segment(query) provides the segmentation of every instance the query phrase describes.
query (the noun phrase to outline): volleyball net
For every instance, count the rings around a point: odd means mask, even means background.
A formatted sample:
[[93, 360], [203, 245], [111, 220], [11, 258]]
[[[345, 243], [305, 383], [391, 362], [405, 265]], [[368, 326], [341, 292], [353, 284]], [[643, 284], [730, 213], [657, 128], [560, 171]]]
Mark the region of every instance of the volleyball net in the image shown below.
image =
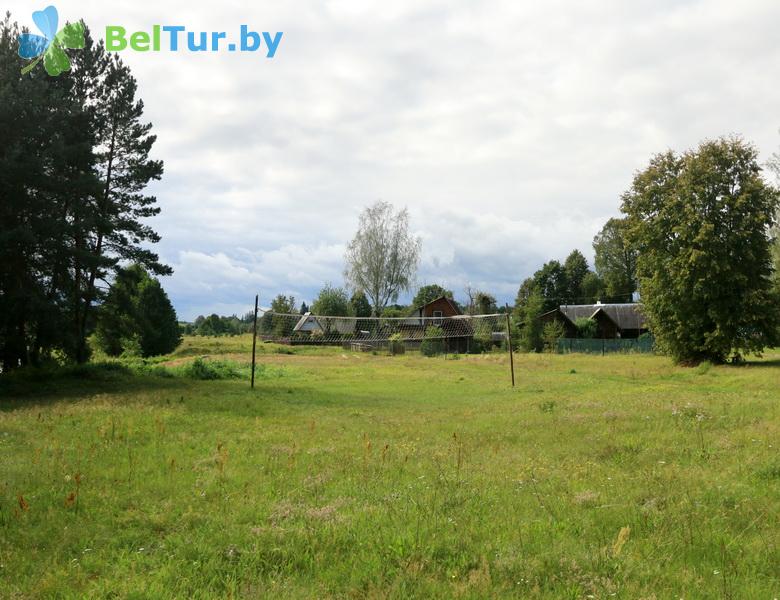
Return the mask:
[[428, 344], [435, 350], [456, 353], [484, 352], [496, 347], [504, 347], [509, 336], [509, 322], [506, 314], [439, 316], [414, 315], [403, 317], [362, 317], [315, 315], [311, 313], [297, 314], [260, 311], [258, 315], [257, 334], [259, 340], [294, 345], [340, 345], [360, 350], [385, 349], [395, 350], [417, 348]]

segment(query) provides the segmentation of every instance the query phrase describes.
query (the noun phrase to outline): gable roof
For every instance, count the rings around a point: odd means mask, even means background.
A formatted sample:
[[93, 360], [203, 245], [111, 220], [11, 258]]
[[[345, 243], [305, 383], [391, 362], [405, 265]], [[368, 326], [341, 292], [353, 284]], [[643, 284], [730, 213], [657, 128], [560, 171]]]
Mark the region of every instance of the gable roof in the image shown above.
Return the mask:
[[452, 299], [446, 296], [440, 296], [432, 300], [415, 308], [411, 311], [410, 316], [415, 315], [415, 314], [420, 315], [424, 308], [441, 300], [446, 301], [452, 308], [456, 315], [462, 315], [462, 312], [458, 306]]
[[595, 318], [598, 313], [602, 313], [614, 322], [617, 327], [621, 330], [637, 330], [646, 329], [647, 325], [645, 317], [641, 311], [641, 304], [637, 303], [624, 303], [622, 304], [598, 304], [576, 305], [563, 305], [551, 312], [559, 311], [565, 317], [573, 324], [577, 319], [584, 318]]
[[327, 330], [339, 333], [353, 333], [356, 327], [357, 318], [331, 318], [313, 315], [307, 311], [299, 320], [293, 328], [293, 332], [324, 332]]

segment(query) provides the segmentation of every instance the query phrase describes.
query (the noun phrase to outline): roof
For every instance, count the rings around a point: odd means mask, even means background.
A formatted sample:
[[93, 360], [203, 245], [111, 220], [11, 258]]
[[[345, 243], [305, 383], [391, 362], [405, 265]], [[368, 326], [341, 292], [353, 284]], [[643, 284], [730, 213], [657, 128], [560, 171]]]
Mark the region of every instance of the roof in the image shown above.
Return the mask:
[[637, 303], [619, 303], [617, 304], [597, 304], [575, 305], [561, 305], [557, 310], [573, 323], [578, 319], [583, 318], [595, 318], [598, 312], [602, 312], [612, 320], [620, 330], [638, 330], [647, 328], [646, 320], [641, 311], [641, 304]]
[[356, 327], [357, 318], [332, 318], [312, 315], [310, 312], [306, 312], [298, 321], [293, 330], [295, 332], [325, 332], [326, 330], [344, 334], [345, 333], [353, 333]]
[[414, 316], [415, 314], [420, 315], [422, 310], [426, 307], [439, 301], [444, 300], [451, 306], [457, 316], [463, 314], [458, 305], [454, 303], [453, 299], [446, 296], [440, 296], [420, 306], [416, 307], [411, 311], [410, 316]]

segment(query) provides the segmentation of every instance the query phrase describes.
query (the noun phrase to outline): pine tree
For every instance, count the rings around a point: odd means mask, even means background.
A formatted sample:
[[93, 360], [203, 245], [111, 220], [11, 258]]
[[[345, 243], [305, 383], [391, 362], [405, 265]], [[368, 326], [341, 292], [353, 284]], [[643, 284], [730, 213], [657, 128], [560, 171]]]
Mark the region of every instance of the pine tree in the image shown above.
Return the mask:
[[176, 314], [168, 298], [158, 280], [151, 277], [142, 266], [138, 264], [119, 270], [112, 286], [98, 312], [96, 338], [99, 348], [111, 356], [117, 356], [125, 352], [131, 353], [137, 350], [143, 357], [169, 353], [177, 347], [181, 340]]

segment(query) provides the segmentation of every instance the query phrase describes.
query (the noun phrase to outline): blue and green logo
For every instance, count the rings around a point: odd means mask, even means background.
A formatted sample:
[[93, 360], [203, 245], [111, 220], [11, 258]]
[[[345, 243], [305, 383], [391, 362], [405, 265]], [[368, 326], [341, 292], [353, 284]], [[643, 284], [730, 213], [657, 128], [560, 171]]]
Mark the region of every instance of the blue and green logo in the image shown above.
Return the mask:
[[46, 73], [52, 76], [57, 76], [61, 73], [70, 69], [70, 62], [65, 49], [81, 49], [85, 46], [84, 35], [84, 26], [82, 22], [68, 23], [58, 31], [58, 12], [54, 6], [49, 6], [43, 10], [33, 12], [33, 21], [43, 35], [28, 33], [22, 33], [19, 37], [18, 56], [33, 61], [21, 70], [22, 75], [29, 73], [42, 59]]

